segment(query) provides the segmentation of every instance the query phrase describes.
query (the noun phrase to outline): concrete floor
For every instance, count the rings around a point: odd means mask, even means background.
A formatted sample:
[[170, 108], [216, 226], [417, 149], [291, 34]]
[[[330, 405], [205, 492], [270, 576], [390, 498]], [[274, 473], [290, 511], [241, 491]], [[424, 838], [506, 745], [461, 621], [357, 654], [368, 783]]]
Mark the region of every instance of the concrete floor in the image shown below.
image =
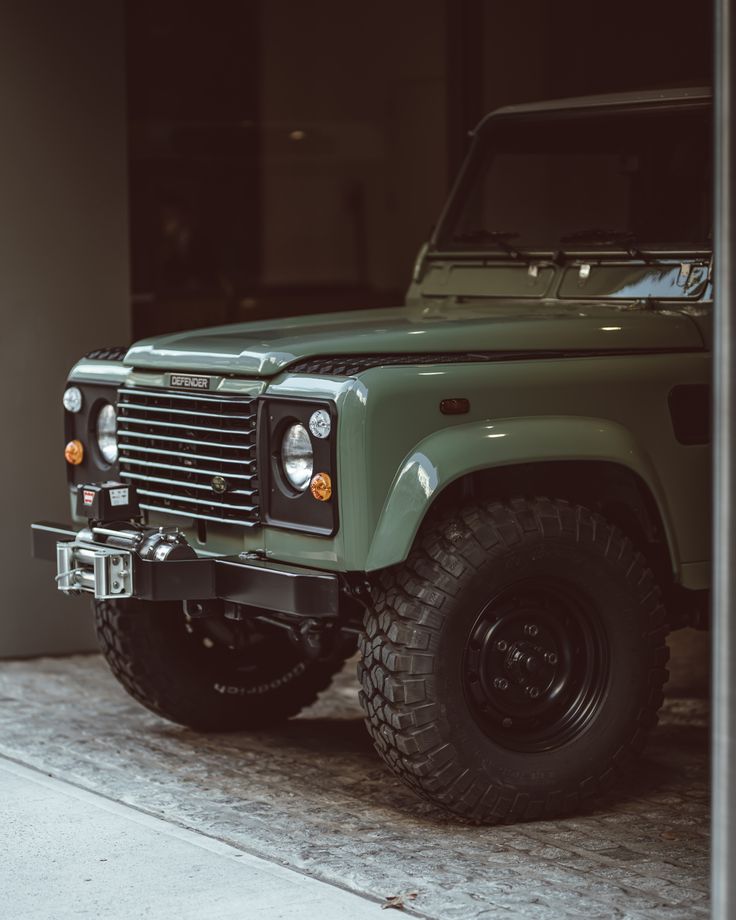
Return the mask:
[[[329, 883], [336, 900], [346, 889], [375, 900], [357, 902], [379, 917], [379, 902], [389, 895], [418, 892], [406, 908], [412, 913], [441, 920], [488, 918], [662, 920], [695, 920], [708, 917], [708, 730], [706, 701], [680, 697], [670, 699], [646, 755], [629, 784], [589, 813], [572, 819], [500, 828], [466, 827], [421, 801], [388, 773], [373, 752], [361, 723], [352, 664], [313, 708], [281, 728], [252, 734], [200, 736], [156, 718], [126, 696], [96, 655], [0, 664], [0, 754], [167, 823]], [[21, 855], [5, 821], [0, 820], [0, 875], [17, 864]], [[72, 884], [49, 908], [48, 918], [85, 916], [74, 912], [79, 886]], [[41, 849], [32, 866], [36, 879], [46, 879], [48, 868]], [[200, 901], [199, 920], [229, 917]], [[1, 910], [9, 920], [45, 915]], [[56, 843], [60, 853], [68, 846], [67, 833], [59, 831]], [[151, 839], [144, 848], [154, 858], [161, 846]], [[135, 879], [129, 879], [132, 904], [139, 895]], [[157, 916], [178, 915], [176, 904]], [[156, 874], [146, 883], [156, 888]], [[250, 916], [244, 900], [242, 917]]]
[[376, 915], [376, 903], [249, 854], [227, 844], [177, 826], [4, 759], [0, 757], [0, 835], [4, 840], [3, 917], [7, 920], [64, 920], [71, 917], [182, 920], [261, 918], [265, 920], [345, 920], [368, 920]]

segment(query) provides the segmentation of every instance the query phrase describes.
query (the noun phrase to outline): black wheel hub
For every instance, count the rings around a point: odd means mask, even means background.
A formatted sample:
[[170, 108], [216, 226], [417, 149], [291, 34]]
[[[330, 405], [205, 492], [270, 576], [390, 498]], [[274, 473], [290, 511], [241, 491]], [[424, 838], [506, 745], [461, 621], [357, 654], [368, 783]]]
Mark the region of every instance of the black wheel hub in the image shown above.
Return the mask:
[[591, 604], [580, 597], [575, 589], [551, 580], [535, 580], [513, 586], [501, 592], [483, 608], [468, 637], [463, 662], [463, 676], [465, 693], [476, 721], [490, 737], [507, 748], [524, 751], [550, 750], [565, 744], [585, 729], [603, 698], [608, 675], [608, 657], [602, 627]]

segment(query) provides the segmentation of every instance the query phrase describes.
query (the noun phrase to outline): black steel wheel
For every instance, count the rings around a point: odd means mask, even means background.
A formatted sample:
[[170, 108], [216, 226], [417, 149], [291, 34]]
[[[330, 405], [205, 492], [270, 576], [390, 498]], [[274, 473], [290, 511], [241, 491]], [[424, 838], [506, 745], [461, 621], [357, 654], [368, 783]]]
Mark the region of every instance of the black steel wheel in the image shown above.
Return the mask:
[[484, 606], [468, 636], [463, 663], [464, 686], [468, 702], [476, 719], [488, 736], [509, 749], [529, 752], [549, 750], [567, 743], [584, 730], [605, 694], [609, 675], [609, 656], [604, 633], [595, 613], [595, 605], [563, 580], [539, 578], [523, 580], [504, 589]]
[[515, 500], [473, 505], [425, 527], [405, 565], [380, 573], [373, 586], [374, 609], [366, 615], [359, 668], [367, 727], [378, 751], [390, 768], [423, 797], [463, 817], [485, 824], [559, 815], [578, 809], [583, 801], [610, 787], [639, 753], [656, 721], [667, 671], [665, 614], [657, 584], [644, 558], [621, 531], [596, 513], [560, 500]]

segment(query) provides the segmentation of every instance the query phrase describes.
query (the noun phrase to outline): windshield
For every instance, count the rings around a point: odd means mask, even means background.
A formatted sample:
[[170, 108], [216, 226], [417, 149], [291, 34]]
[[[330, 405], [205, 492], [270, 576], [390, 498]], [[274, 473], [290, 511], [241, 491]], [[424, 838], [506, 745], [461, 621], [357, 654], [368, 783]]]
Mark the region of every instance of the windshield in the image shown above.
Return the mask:
[[603, 248], [686, 250], [710, 248], [711, 176], [710, 115], [707, 109], [690, 109], [602, 114], [594, 117], [577, 113], [501, 118], [491, 122], [482, 132], [457, 202], [450, 209], [438, 235], [438, 246], [451, 249], [481, 249], [504, 255], [511, 240], [516, 250], [558, 251]]

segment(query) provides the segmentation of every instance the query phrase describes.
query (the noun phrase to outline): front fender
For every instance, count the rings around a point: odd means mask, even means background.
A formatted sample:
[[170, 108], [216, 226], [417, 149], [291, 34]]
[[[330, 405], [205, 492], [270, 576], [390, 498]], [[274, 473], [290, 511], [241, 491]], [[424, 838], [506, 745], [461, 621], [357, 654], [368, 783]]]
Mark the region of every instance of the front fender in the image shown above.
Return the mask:
[[401, 562], [407, 557], [418, 530], [431, 504], [446, 486], [464, 475], [482, 470], [525, 463], [555, 460], [590, 460], [616, 462], [634, 472], [646, 483], [659, 508], [675, 569], [679, 569], [679, 558], [661, 484], [651, 461], [627, 428], [613, 421], [595, 418], [556, 416], [514, 418], [470, 423], [436, 432], [422, 440], [404, 459], [387, 496], [369, 549], [366, 570], [371, 571]]

